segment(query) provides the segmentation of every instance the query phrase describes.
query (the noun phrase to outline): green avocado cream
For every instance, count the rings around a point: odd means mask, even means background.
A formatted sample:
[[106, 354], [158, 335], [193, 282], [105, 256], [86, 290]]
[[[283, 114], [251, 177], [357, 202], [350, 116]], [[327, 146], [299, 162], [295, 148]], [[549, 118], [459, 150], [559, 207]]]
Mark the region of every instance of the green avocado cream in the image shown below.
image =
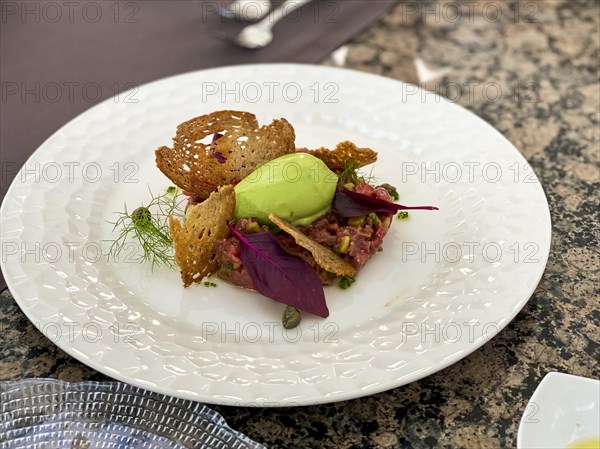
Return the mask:
[[262, 165], [235, 186], [236, 200], [235, 219], [256, 217], [261, 224], [271, 224], [267, 216], [272, 213], [286, 220], [295, 225], [308, 225], [316, 219], [329, 211], [335, 193], [338, 177], [319, 159], [307, 153], [294, 153], [277, 158]]

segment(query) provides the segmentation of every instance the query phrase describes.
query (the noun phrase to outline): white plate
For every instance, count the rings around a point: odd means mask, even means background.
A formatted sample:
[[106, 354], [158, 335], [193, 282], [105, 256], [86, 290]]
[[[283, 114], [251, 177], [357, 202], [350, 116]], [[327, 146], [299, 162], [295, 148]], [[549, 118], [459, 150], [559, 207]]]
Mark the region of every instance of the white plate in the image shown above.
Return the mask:
[[518, 433], [517, 443], [518, 449], [548, 449], [565, 448], [575, 443], [588, 440], [593, 438], [600, 439], [600, 381], [561, 373], [552, 372], [546, 375], [530, 399], [520, 422]]
[[[36, 150], [11, 187], [1, 208], [2, 267], [9, 287], [24, 313], [56, 344], [82, 362], [110, 376], [147, 389], [211, 403], [281, 405], [324, 403], [372, 394], [417, 380], [456, 362], [484, 344], [519, 312], [538, 284], [549, 254], [551, 227], [547, 202], [540, 184], [518, 151], [499, 133], [471, 113], [435, 95], [396, 81], [358, 72], [316, 66], [283, 64], [229, 67], [191, 73], [157, 81], [92, 108], [63, 127]], [[373, 172], [380, 181], [398, 185], [402, 203], [439, 205], [440, 212], [412, 211], [410, 221], [396, 221], [384, 243], [385, 251], [372, 259], [350, 290], [327, 288], [326, 295], [331, 314], [326, 320], [306, 315], [300, 327], [285, 333], [280, 324], [282, 305], [231, 286], [181, 288], [178, 273], [162, 270], [152, 274], [148, 268], [120, 260], [118, 264], [96, 257], [103, 240], [113, 238], [108, 220], [127, 203], [131, 208], [148, 199], [148, 186], [156, 193], [170, 184], [154, 165], [154, 149], [169, 142], [180, 122], [221, 108], [255, 112], [262, 122], [284, 116], [296, 127], [298, 147], [332, 146], [345, 138], [377, 150], [380, 156]]]

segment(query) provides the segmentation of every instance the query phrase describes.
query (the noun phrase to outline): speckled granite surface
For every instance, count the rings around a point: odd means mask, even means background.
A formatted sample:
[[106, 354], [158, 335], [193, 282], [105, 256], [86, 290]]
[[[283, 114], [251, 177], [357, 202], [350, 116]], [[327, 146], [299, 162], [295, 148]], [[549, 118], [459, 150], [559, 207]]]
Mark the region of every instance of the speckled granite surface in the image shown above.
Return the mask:
[[[353, 40], [347, 53], [346, 66], [412, 82], [424, 82], [424, 72], [415, 70], [415, 57], [431, 70], [426, 86], [450, 97], [491, 123], [520, 149], [540, 178], [548, 196], [554, 228], [552, 249], [545, 275], [529, 303], [511, 324], [483, 348], [442, 372], [406, 386], [366, 398], [327, 405], [290, 409], [246, 409], [216, 406], [232, 427], [273, 448], [495, 448], [515, 446], [518, 422], [535, 387], [547, 372], [559, 371], [590, 377], [600, 377], [599, 226], [600, 87], [598, 82], [600, 5], [599, 1], [546, 1], [534, 2], [472, 2], [462, 5], [462, 18], [457, 18], [457, 2], [400, 4], [374, 26]], [[76, 381], [85, 379], [102, 380], [106, 377], [70, 358], [35, 329], [17, 307], [7, 290], [0, 297], [0, 380], [37, 376]]]

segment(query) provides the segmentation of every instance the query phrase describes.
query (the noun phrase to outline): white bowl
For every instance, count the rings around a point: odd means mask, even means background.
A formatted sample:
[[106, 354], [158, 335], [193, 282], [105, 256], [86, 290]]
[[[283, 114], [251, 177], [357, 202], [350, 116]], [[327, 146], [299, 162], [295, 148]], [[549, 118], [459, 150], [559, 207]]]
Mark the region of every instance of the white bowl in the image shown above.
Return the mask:
[[551, 372], [545, 376], [528, 403], [520, 422], [517, 440], [517, 449], [555, 449], [566, 448], [579, 441], [600, 437], [600, 381], [561, 373]]

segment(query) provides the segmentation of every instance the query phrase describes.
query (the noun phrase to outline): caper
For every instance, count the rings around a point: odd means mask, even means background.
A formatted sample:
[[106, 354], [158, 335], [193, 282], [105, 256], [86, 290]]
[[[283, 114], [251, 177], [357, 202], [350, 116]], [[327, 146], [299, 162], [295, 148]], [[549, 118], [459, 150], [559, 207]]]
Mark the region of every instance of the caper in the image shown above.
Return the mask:
[[299, 310], [292, 306], [287, 306], [283, 313], [282, 324], [285, 329], [292, 329], [298, 326], [301, 320], [301, 315]]
[[148, 208], [144, 207], [139, 207], [133, 211], [131, 215], [131, 218], [134, 224], [138, 224], [149, 223], [151, 220], [151, 214]]
[[388, 183], [385, 183], [378, 186], [379, 187], [385, 189], [396, 202], [399, 198], [399, 195], [396, 188]]

